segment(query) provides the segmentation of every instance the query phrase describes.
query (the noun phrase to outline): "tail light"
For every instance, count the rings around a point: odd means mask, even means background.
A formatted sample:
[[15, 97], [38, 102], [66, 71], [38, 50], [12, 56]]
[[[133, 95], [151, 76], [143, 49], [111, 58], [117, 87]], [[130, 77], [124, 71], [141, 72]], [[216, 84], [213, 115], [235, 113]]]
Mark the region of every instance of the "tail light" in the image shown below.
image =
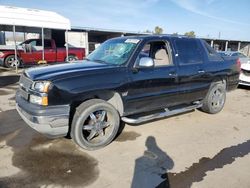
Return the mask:
[[239, 57], [236, 62], [237, 69], [240, 73], [241, 69], [241, 63]]

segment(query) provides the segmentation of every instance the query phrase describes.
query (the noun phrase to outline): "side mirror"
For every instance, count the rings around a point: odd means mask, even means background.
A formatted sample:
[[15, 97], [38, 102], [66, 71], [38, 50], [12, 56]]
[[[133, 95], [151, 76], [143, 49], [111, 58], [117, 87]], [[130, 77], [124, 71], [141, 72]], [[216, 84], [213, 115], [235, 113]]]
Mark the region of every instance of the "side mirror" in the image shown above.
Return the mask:
[[138, 68], [150, 68], [154, 67], [154, 62], [152, 58], [148, 57], [142, 57], [139, 62]]

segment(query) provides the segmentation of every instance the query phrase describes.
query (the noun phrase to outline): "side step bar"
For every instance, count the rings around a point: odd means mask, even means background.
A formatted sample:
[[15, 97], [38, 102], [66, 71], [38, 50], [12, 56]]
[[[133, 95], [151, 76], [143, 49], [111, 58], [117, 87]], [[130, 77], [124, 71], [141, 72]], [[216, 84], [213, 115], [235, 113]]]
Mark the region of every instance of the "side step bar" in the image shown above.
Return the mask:
[[171, 116], [182, 113], [186, 112], [191, 111], [197, 108], [199, 108], [203, 105], [200, 103], [198, 104], [196, 104], [189, 106], [177, 109], [171, 110], [167, 109], [169, 108], [164, 109], [165, 111], [166, 112], [161, 112], [144, 116], [137, 118], [122, 117], [121, 119], [125, 122], [131, 124], [137, 124], [145, 122], [152, 120], [161, 118]]

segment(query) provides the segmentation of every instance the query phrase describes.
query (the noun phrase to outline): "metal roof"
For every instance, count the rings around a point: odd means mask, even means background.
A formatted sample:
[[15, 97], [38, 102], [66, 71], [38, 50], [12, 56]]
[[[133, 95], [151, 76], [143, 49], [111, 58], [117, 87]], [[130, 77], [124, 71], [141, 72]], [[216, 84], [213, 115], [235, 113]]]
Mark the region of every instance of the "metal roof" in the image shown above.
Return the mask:
[[8, 6], [0, 6], [0, 25], [13, 25], [17, 26], [34, 27], [42, 28], [57, 29], [71, 30], [71, 25], [70, 20], [54, 12], [35, 9], [24, 8]]
[[72, 29], [75, 30], [91, 31], [96, 31], [103, 32], [114, 33], [129, 34], [133, 34], [137, 35], [140, 34], [144, 35], [146, 34], [150, 34], [152, 33], [148, 33], [136, 31], [118, 30], [112, 29], [99, 28], [89, 27], [76, 26], [72, 26]]

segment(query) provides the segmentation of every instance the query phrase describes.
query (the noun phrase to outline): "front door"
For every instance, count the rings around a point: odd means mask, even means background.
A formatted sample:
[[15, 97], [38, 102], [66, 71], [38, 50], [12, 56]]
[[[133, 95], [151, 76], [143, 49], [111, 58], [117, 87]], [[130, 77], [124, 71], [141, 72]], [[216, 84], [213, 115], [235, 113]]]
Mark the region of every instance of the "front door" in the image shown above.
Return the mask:
[[138, 68], [137, 71], [130, 71], [130, 77], [131, 81], [129, 87], [127, 95], [123, 100], [126, 100], [125, 104], [126, 114], [144, 112], [175, 105], [176, 101], [178, 101], [178, 83], [177, 70], [172, 58], [170, 47], [168, 41], [154, 41], [146, 44], [138, 55], [136, 63], [138, 63], [142, 57], [149, 57], [154, 60], [155, 66], [150, 68]]
[[[42, 43], [41, 39], [34, 39], [32, 40], [28, 40], [24, 47], [25, 47], [24, 52], [22, 52], [21, 56], [23, 61], [26, 63], [31, 63], [33, 64], [38, 62], [42, 60], [42, 56], [43, 50]], [[48, 62], [55, 62], [56, 60], [56, 49], [53, 49], [51, 44], [51, 40], [44, 39], [44, 60], [46, 60]]]

